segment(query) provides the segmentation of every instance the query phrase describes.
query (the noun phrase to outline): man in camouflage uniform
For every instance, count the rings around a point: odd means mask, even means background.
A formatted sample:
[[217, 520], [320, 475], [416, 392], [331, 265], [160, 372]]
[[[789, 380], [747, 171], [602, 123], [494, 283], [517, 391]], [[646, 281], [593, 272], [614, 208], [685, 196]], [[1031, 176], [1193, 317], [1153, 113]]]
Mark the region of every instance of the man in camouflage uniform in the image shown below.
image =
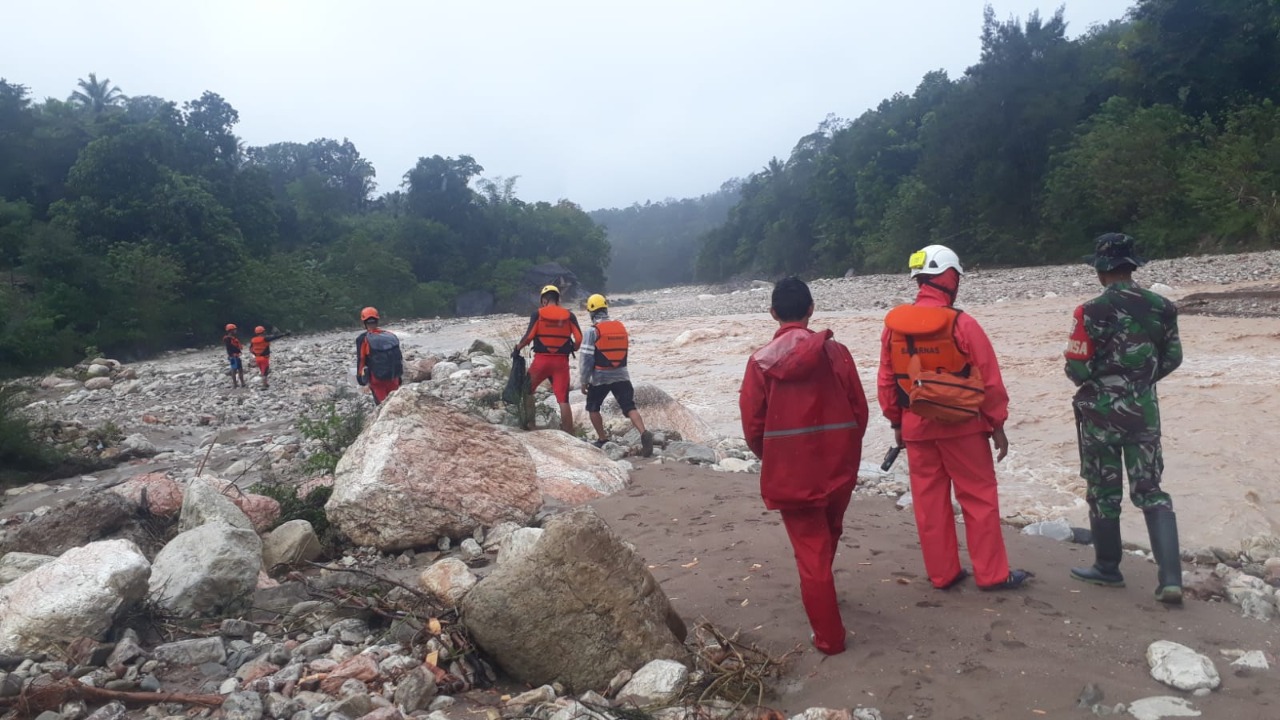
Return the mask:
[[1163, 467], [1159, 411], [1156, 383], [1175, 370], [1183, 360], [1175, 307], [1169, 300], [1135, 285], [1131, 274], [1146, 262], [1136, 253], [1132, 237], [1110, 232], [1097, 238], [1095, 253], [1084, 259], [1096, 269], [1105, 293], [1075, 309], [1073, 330], [1065, 354], [1067, 375], [1078, 387], [1073, 403], [1077, 425], [1082, 477], [1087, 481], [1087, 495], [1096, 561], [1091, 568], [1073, 568], [1070, 573], [1077, 579], [1104, 586], [1123, 587], [1124, 579], [1118, 568], [1122, 557], [1120, 518], [1123, 496], [1123, 475], [1128, 472], [1130, 499], [1144, 512], [1153, 554], [1159, 567], [1156, 599], [1169, 603], [1182, 602], [1181, 571], [1176, 521], [1170, 496], [1159, 488]]

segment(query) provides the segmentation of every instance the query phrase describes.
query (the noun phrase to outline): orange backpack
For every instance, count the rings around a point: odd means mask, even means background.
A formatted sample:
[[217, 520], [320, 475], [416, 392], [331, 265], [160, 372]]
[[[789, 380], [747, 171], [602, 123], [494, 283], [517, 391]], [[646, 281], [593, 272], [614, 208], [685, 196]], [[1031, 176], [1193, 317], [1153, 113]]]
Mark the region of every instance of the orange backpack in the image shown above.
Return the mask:
[[886, 327], [891, 331], [890, 340], [891, 366], [898, 384], [898, 401], [900, 406], [923, 418], [946, 424], [960, 423], [979, 416], [986, 391], [980, 371], [955, 344], [954, 327], [960, 311], [950, 307], [922, 307], [914, 305], [902, 305], [890, 311], [885, 320]]

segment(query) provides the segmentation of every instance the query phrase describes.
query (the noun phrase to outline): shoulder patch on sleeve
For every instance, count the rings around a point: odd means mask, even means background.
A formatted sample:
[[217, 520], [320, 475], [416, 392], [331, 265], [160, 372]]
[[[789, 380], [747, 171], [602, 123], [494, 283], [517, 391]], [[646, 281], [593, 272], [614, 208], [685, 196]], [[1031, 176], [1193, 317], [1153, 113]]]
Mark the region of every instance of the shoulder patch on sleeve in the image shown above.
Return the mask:
[[1093, 348], [1091, 339], [1086, 330], [1083, 317], [1084, 307], [1079, 305], [1074, 312], [1072, 329], [1064, 355], [1069, 360], [1077, 360], [1084, 361], [1093, 358]]

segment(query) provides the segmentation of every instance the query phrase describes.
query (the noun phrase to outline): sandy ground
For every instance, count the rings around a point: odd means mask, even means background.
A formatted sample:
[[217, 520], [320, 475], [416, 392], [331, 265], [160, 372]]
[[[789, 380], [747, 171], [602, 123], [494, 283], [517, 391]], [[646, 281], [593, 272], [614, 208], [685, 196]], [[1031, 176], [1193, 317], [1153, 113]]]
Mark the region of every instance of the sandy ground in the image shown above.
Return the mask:
[[1277, 651], [1277, 635], [1269, 625], [1239, 617], [1233, 606], [1199, 602], [1168, 609], [1151, 599], [1156, 566], [1140, 558], [1126, 558], [1129, 587], [1118, 590], [1095, 588], [1068, 579], [1067, 568], [1091, 561], [1091, 549], [1007, 532], [1006, 538], [1013, 561], [1038, 573], [1026, 591], [982, 593], [969, 581], [952, 591], [934, 591], [924, 576], [912, 517], [885, 499], [856, 497], [848, 513], [835, 569], [843, 616], [851, 634], [848, 652], [825, 658], [807, 645], [808, 632], [789, 544], [777, 514], [765, 511], [758, 495], [758, 476], [726, 474], [668, 463], [639, 468], [628, 492], [592, 503], [622, 537], [634, 542], [690, 627], [702, 618], [776, 653], [803, 648], [768, 705], [794, 713], [809, 707], [877, 707], [889, 718], [1062, 718], [1088, 716], [1074, 706], [1085, 683], [1099, 683], [1110, 705], [1156, 695], [1181, 695], [1151, 679], [1144, 655], [1148, 644], [1159, 639], [1183, 643], [1213, 658], [1224, 680], [1221, 689], [1206, 698], [1188, 698], [1208, 717], [1244, 720], [1280, 717], [1280, 689], [1272, 671], [1251, 677], [1235, 677], [1218, 651], [1226, 649]]
[[[1192, 550], [1212, 545], [1237, 550], [1242, 540], [1261, 532], [1280, 534], [1280, 482], [1275, 481], [1274, 460], [1280, 437], [1276, 400], [1280, 397], [1280, 317], [1242, 318], [1185, 315], [1179, 321], [1185, 356], [1184, 366], [1160, 384], [1164, 432], [1165, 488], [1174, 498], [1184, 545]], [[1008, 432], [1012, 451], [998, 469], [1003, 514], [1012, 519], [1038, 520], [1065, 517], [1078, 526], [1088, 524], [1069, 399], [1075, 390], [1063, 373], [1062, 353], [1074, 307], [1092, 294], [1028, 300], [1014, 300], [967, 308], [987, 331], [997, 351], [1011, 398]], [[616, 308], [612, 316], [627, 323], [633, 339], [631, 370], [633, 381], [656, 383], [699, 414], [720, 434], [740, 437], [736, 395], [747, 355], [770, 339], [776, 327], [766, 314], [688, 317], [673, 321], [628, 320], [628, 314], [650, 315], [664, 300], [649, 298], [640, 306]], [[836, 338], [850, 346], [869, 396], [874, 397], [883, 309], [824, 312], [819, 306], [813, 326], [833, 329]], [[406, 344], [435, 352], [466, 348], [476, 336], [502, 343], [521, 334], [525, 321], [507, 316], [474, 321], [406, 339]], [[873, 422], [865, 439], [864, 456], [878, 460], [892, 443], [889, 426], [873, 406]], [[1126, 541], [1146, 546], [1145, 524], [1132, 507], [1123, 518]], [[1247, 286], [1214, 286], [1203, 288], [1218, 291]], [[894, 471], [908, 472], [904, 456]]]

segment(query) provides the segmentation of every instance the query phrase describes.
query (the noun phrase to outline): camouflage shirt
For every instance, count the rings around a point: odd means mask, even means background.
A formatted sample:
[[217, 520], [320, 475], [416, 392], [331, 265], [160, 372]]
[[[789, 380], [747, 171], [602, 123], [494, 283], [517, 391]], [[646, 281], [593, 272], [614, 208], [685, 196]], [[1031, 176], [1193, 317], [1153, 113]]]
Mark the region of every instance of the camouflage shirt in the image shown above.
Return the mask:
[[1138, 440], [1159, 437], [1160, 423], [1156, 383], [1175, 370], [1182, 362], [1182, 350], [1177, 328], [1177, 309], [1170, 301], [1131, 282], [1120, 282], [1108, 286], [1103, 294], [1077, 308], [1074, 315], [1074, 325], [1066, 351], [1066, 374], [1078, 387], [1073, 402], [1079, 418], [1122, 439]]

